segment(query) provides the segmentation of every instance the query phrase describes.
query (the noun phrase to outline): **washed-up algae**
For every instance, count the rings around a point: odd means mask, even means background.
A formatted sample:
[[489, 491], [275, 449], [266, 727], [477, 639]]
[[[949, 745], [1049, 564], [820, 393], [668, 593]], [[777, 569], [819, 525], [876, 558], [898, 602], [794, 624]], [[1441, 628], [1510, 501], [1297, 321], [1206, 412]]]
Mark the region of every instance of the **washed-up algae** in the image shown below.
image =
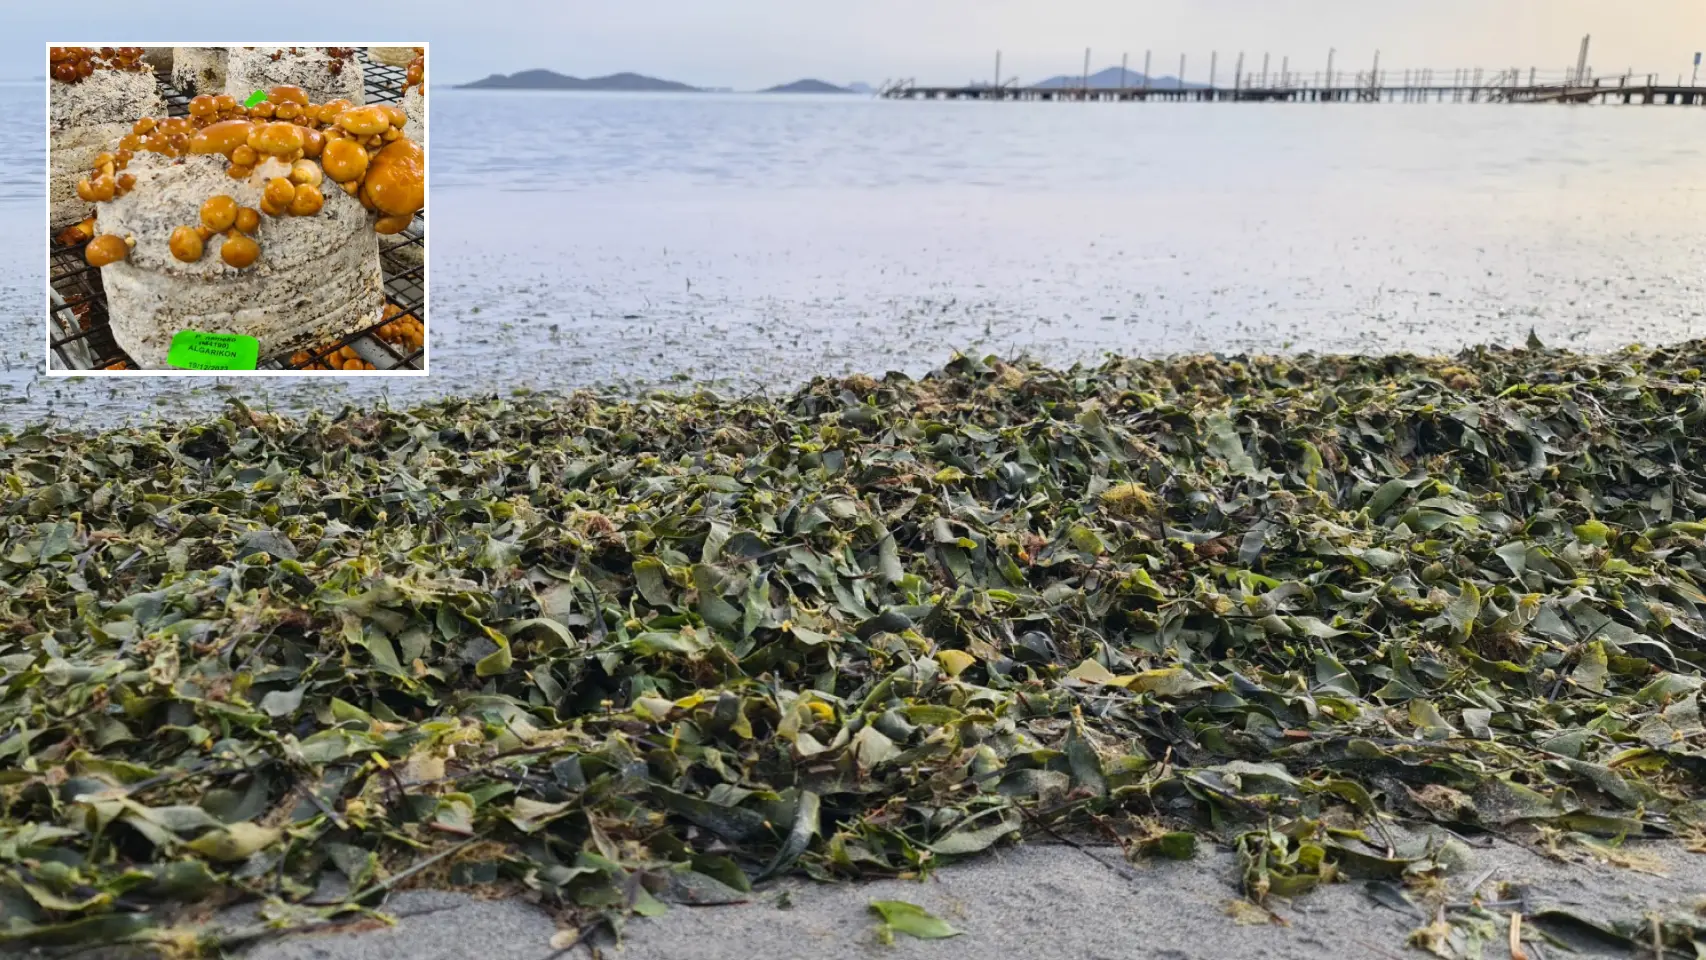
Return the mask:
[[[1523, 833], [1541, 843], [1669, 837], [1699, 843], [1706, 820], [1706, 731], [1699, 714], [1706, 631], [1706, 341], [1604, 356], [1484, 348], [1457, 356], [1119, 360], [1069, 371], [960, 356], [931, 376], [819, 380], [784, 398], [525, 396], [285, 419], [237, 405], [211, 420], [93, 434], [32, 428], [5, 438], [0, 637], [0, 939], [33, 945], [128, 941], [179, 954], [369, 911], [406, 886], [451, 885], [526, 892], [561, 911], [567, 939], [678, 903], [724, 903], [787, 871], [823, 878], [912, 875], [1022, 836], [1098, 833], [1141, 855], [1190, 857], [1199, 838], [1233, 847], [1255, 905], [1349, 875], [1423, 893], [1461, 836]], [[1706, 943], [1701, 917], [1648, 915], [1600, 932], [1636, 942]], [[241, 899], [263, 902], [261, 926], [233, 931], [206, 923], [208, 907]], [[1417, 941], [1448, 954], [1487, 931], [1439, 921]]]

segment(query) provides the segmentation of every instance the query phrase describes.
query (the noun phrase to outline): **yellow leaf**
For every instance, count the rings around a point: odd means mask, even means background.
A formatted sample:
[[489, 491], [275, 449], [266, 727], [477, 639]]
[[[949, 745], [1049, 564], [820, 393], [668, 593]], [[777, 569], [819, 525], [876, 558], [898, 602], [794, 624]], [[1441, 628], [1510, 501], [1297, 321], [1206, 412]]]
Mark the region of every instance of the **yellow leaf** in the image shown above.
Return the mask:
[[192, 851], [211, 860], [230, 862], [246, 860], [251, 855], [277, 841], [283, 833], [278, 829], [262, 827], [250, 822], [238, 822], [230, 825], [223, 830], [214, 830], [185, 845]]
[[1117, 685], [1118, 678], [1100, 663], [1094, 660], [1087, 659], [1068, 673], [1068, 677], [1087, 683]]
[[1145, 671], [1130, 677], [1120, 678], [1126, 681], [1123, 685], [1132, 692], [1149, 692], [1167, 696], [1176, 696], [1212, 685], [1199, 679], [1183, 667], [1171, 667]]
[[936, 658], [947, 674], [951, 677], [956, 678], [964, 671], [976, 662], [974, 657], [960, 650], [945, 650], [937, 653]]

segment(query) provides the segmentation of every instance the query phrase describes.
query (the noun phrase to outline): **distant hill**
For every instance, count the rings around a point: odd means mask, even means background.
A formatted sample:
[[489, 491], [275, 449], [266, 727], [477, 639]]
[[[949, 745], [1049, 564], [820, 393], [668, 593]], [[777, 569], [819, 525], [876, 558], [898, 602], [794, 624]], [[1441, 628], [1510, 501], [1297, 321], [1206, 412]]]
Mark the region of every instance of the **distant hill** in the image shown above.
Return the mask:
[[562, 75], [550, 70], [532, 69], [509, 75], [495, 74], [474, 82], [458, 85], [457, 89], [508, 89], [648, 92], [697, 92], [697, 88], [688, 85], [627, 72], [601, 77], [586, 79]]
[[[1111, 67], [1090, 75], [1088, 86], [1093, 89], [1116, 89], [1122, 87], [1121, 68]], [[1079, 89], [1085, 85], [1085, 79], [1081, 74], [1056, 76], [1035, 84], [1026, 85], [1034, 88], [1057, 89]], [[1158, 76], [1149, 79], [1150, 88], [1169, 89], [1179, 89], [1179, 78], [1171, 76]], [[1144, 86], [1145, 77], [1142, 73], [1126, 70], [1123, 85], [1127, 88], [1138, 88]], [[1186, 82], [1184, 89], [1206, 89], [1207, 84]]]
[[860, 82], [854, 82], [848, 84], [846, 88], [849, 92], [868, 95], [875, 93], [875, 88], [866, 83]]
[[850, 89], [833, 85], [816, 79], [804, 79], [794, 82], [766, 89], [760, 92], [767, 93], [852, 93]]

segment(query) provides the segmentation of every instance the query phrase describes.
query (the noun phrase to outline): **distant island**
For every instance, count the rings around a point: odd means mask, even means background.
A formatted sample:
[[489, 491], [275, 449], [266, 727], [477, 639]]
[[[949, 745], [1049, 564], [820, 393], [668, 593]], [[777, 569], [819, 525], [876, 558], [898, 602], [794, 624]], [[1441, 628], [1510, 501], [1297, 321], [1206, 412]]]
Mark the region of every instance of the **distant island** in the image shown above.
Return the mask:
[[805, 93], [818, 94], [841, 93], [851, 93], [856, 92], [848, 87], [842, 87], [814, 79], [804, 79], [759, 91], [763, 93]]
[[[530, 69], [511, 74], [493, 74], [483, 79], [455, 85], [455, 89], [606, 91], [627, 92], [734, 92], [728, 88], [705, 88], [628, 72], [593, 78], [581, 78], [565, 75], [546, 69]], [[816, 79], [804, 79], [766, 89], [760, 93], [815, 94], [869, 94], [875, 91], [866, 83], [855, 83], [839, 86]]]
[[628, 72], [586, 79], [563, 75], [547, 69], [531, 69], [508, 75], [493, 74], [481, 80], [455, 86], [459, 89], [560, 90], [587, 91], [654, 92], [700, 92], [698, 88], [689, 85]]
[[[1146, 86], [1158, 89], [1180, 89], [1179, 78], [1172, 76], [1145, 77], [1143, 73], [1123, 69], [1119, 67], [1110, 67], [1089, 76], [1087, 86], [1092, 89], [1140, 88]], [[1085, 78], [1082, 74], [1056, 76], [1028, 86], [1039, 89], [1080, 89], [1086, 86]], [[1205, 89], [1207, 84], [1195, 83], [1184, 83], [1184, 89]]]

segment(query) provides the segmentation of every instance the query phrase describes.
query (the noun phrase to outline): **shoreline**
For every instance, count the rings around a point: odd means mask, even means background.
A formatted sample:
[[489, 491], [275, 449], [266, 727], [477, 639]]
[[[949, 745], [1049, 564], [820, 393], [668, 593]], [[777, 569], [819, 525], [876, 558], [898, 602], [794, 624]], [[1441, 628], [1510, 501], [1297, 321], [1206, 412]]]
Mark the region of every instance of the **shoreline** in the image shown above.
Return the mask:
[[[1232, 855], [1217, 849], [1190, 861], [1145, 860], [1114, 871], [1091, 856], [1119, 863], [1119, 848], [1093, 848], [1087, 853], [1046, 843], [1000, 848], [977, 860], [950, 866], [925, 880], [874, 880], [824, 886], [794, 879], [774, 883], [741, 904], [698, 907], [675, 905], [659, 917], [632, 921], [617, 948], [604, 943], [605, 956], [631, 960], [743, 960], [750, 957], [808, 956], [822, 960], [987, 960], [991, 957], [1060, 960], [1141, 956], [1153, 960], [1319, 960], [1322, 956], [1422, 957], [1403, 945], [1411, 933], [1428, 925], [1425, 911], [1393, 897], [1388, 889], [1357, 881], [1342, 882], [1275, 906], [1271, 917], [1228, 910], [1236, 901], [1236, 864]], [[311, 933], [259, 944], [238, 954], [245, 960], [456, 960], [476, 953], [494, 960], [539, 960], [554, 953], [561, 926], [545, 911], [519, 898], [472, 899], [463, 894], [419, 891], [398, 895], [388, 907], [400, 920], [395, 928]], [[1462, 904], [1471, 900], [1469, 886], [1488, 869], [1499, 882], [1521, 887], [1531, 910], [1569, 910], [1604, 923], [1610, 917], [1640, 921], [1643, 908], [1689, 909], [1706, 880], [1706, 857], [1658, 844], [1650, 852], [1667, 876], [1631, 872], [1578, 853], [1569, 861], [1550, 861], [1522, 847], [1499, 841], [1442, 882]], [[932, 942], [898, 936], [892, 946], [879, 945], [868, 903], [881, 898], [913, 902], [950, 922], [962, 935]], [[1576, 945], [1578, 952], [1564, 952], [1547, 940], [1532, 956], [1650, 960], [1651, 948], [1603, 942], [1561, 918], [1537, 921], [1542, 932]], [[1501, 957], [1509, 910], [1483, 910], [1494, 931], [1486, 955]], [[573, 948], [565, 957], [591, 957], [591, 951]], [[1482, 887], [1494, 897], [1492, 879]]]
[[[162, 393], [157, 382], [106, 377], [46, 376], [22, 370], [0, 372], [0, 438], [42, 428], [88, 436], [131, 429], [168, 430], [223, 416], [235, 402], [261, 413], [296, 419], [338, 415], [349, 408], [405, 411], [462, 402], [594, 399], [603, 402], [630, 402], [650, 397], [680, 400], [699, 395], [784, 399], [817, 380], [850, 377], [914, 379], [959, 356], [1014, 363], [1033, 363], [1089, 373], [1112, 362], [1127, 361], [1164, 365], [1201, 360], [1232, 362], [1362, 361], [1377, 357], [1395, 362], [1446, 364], [1483, 353], [1521, 353], [1524, 344], [1470, 344], [1453, 351], [1418, 351], [1399, 349], [1361, 353], [1337, 350], [1286, 350], [1214, 352], [1187, 350], [1149, 354], [1107, 350], [1058, 366], [1027, 352], [1007, 354], [974, 348], [949, 349], [936, 359], [918, 359], [908, 369], [858, 370], [846, 365], [789, 381], [772, 380], [758, 373], [713, 379], [675, 373], [619, 384], [615, 381], [515, 387], [504, 394], [490, 389], [485, 380], [438, 372], [431, 381], [369, 377], [353, 383], [335, 376], [309, 378], [284, 386], [266, 378], [198, 377], [176, 383], [168, 396]], [[1613, 357], [1624, 353], [1680, 348], [1700, 341], [1697, 337], [1650, 343], [1631, 343], [1612, 350], [1583, 350], [1545, 345], [1562, 356], [1574, 358]], [[15, 420], [9, 407], [26, 407], [36, 412]], [[138, 410], [130, 399], [149, 400], [156, 408]], [[27, 395], [52, 393], [56, 400], [39, 400]], [[84, 399], [91, 391], [105, 391], [106, 398]], [[290, 395], [288, 403], [274, 403], [281, 393]], [[157, 409], [180, 404], [177, 410]]]

